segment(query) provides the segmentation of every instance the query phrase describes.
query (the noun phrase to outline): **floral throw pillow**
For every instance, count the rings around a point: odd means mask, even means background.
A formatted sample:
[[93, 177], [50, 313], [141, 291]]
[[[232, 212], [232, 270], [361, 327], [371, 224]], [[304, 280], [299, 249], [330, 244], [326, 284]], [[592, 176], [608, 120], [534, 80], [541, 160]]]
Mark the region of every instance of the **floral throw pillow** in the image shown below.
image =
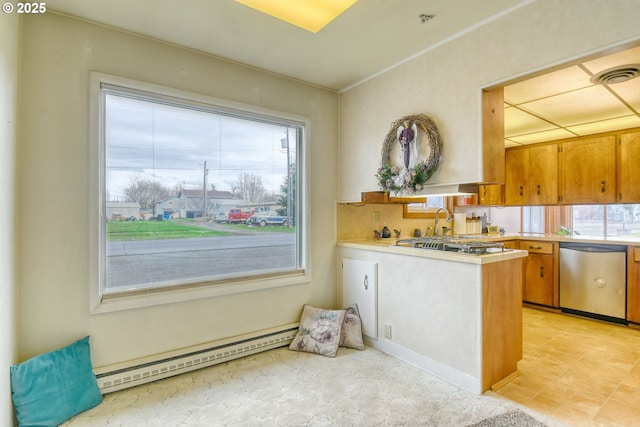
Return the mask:
[[345, 309], [345, 315], [341, 331], [340, 346], [352, 348], [360, 350], [364, 349], [361, 321], [357, 304], [353, 304]]
[[300, 321], [299, 332], [292, 342], [289, 347], [291, 350], [321, 354], [325, 356], [335, 357], [339, 346], [341, 330], [345, 314], [345, 310], [328, 310], [315, 308], [305, 304]]

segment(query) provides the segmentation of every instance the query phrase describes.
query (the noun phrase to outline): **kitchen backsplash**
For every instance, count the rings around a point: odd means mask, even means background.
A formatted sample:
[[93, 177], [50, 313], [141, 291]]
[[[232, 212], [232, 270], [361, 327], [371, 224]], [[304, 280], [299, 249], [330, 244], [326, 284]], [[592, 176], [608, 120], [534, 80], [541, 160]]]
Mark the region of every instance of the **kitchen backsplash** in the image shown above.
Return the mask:
[[[372, 240], [374, 236], [374, 230], [380, 231], [386, 224], [395, 238], [394, 230], [400, 230], [402, 238], [413, 237], [415, 229], [419, 229], [424, 234], [429, 226], [433, 229], [435, 221], [430, 218], [403, 218], [403, 206], [399, 204], [372, 204], [337, 203], [337, 241], [364, 240]], [[497, 208], [474, 206], [457, 206], [456, 212], [465, 213], [470, 217], [472, 213], [478, 216], [486, 214], [493, 224], [505, 228], [507, 232], [520, 232], [520, 217], [519, 208]], [[438, 225], [453, 228], [453, 214], [452, 221], [448, 223], [441, 217]]]

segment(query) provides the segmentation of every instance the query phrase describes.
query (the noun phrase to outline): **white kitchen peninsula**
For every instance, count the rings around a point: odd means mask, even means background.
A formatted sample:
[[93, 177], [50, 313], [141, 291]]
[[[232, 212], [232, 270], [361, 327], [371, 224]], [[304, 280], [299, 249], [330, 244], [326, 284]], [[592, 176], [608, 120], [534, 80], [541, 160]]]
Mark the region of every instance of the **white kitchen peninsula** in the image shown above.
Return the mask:
[[[367, 339], [370, 345], [413, 364], [462, 388], [478, 394], [517, 375], [517, 363], [522, 357], [522, 259], [528, 252], [519, 250], [483, 255], [471, 255], [393, 246], [395, 241], [383, 242], [338, 242], [338, 269], [344, 258], [375, 262], [378, 266], [377, 301], [377, 339]], [[354, 301], [342, 301], [345, 306]]]

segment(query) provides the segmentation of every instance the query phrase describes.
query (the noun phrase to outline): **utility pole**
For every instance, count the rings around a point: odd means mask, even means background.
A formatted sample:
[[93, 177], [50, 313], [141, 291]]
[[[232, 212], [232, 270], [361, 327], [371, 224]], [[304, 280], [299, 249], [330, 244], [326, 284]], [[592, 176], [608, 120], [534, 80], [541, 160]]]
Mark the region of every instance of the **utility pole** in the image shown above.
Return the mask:
[[291, 177], [290, 152], [289, 127], [285, 128], [286, 138], [281, 138], [281, 147], [286, 148], [287, 158], [287, 188], [286, 213], [288, 228], [292, 228], [291, 199], [292, 196], [291, 191]]
[[206, 210], [206, 204], [207, 202], [206, 195], [207, 177], [208, 173], [207, 166], [207, 162], [205, 159], [204, 163], [203, 172], [203, 189], [202, 198], [203, 202], [202, 209], [202, 213], [201, 215], [203, 219], [205, 218]]
[[291, 181], [290, 152], [289, 133], [289, 129], [287, 126], [286, 131], [287, 157], [287, 222], [288, 228], [292, 228], [291, 201]]

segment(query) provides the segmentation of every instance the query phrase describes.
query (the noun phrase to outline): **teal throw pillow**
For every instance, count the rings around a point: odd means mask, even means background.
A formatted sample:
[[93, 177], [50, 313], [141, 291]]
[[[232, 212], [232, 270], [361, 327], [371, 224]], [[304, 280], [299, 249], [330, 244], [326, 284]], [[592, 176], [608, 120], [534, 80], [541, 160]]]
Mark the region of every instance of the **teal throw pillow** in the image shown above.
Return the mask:
[[39, 355], [20, 364], [10, 367], [10, 373], [12, 396], [18, 422], [21, 427], [32, 426], [57, 426], [77, 414], [92, 408], [102, 402], [102, 398], [92, 366], [90, 351], [89, 336], [56, 351]]

